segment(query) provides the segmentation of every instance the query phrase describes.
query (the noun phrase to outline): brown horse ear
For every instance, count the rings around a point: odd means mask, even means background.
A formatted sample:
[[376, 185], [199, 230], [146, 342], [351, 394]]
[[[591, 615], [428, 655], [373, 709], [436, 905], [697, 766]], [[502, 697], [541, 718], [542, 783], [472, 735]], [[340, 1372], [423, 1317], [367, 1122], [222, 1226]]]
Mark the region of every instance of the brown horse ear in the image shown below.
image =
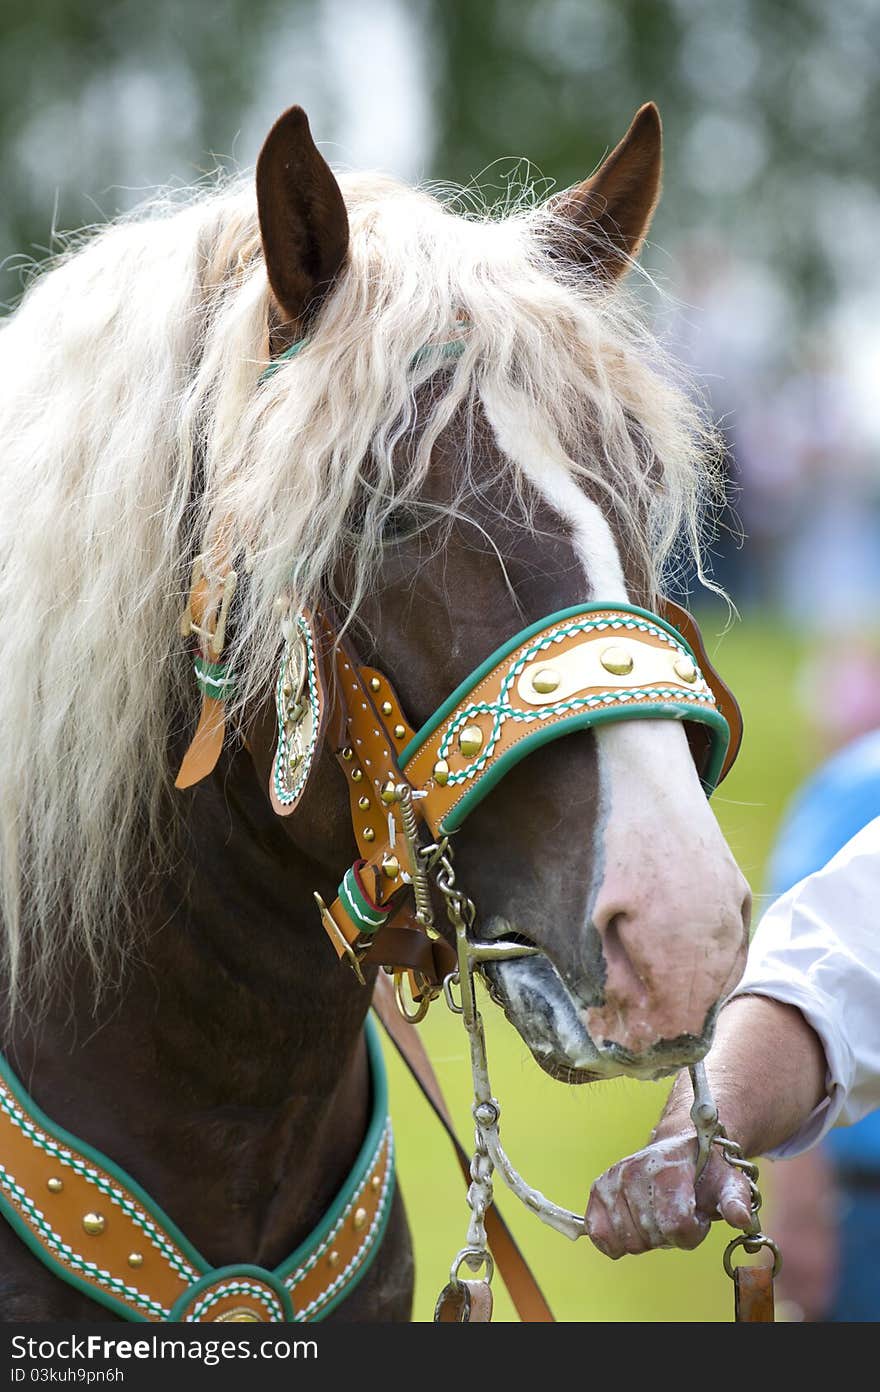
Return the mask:
[[305, 111], [294, 105], [280, 117], [268, 134], [257, 161], [256, 184], [260, 227], [269, 282], [284, 319], [298, 321], [317, 305], [344, 263], [350, 241], [345, 203], [335, 177], [313, 141]]
[[647, 234], [659, 196], [662, 166], [662, 130], [659, 111], [652, 101], [639, 108], [626, 135], [608, 156], [594, 175], [553, 201], [552, 211], [567, 224], [562, 251], [568, 258], [581, 262], [600, 275], [613, 280], [622, 275], [638, 252]]

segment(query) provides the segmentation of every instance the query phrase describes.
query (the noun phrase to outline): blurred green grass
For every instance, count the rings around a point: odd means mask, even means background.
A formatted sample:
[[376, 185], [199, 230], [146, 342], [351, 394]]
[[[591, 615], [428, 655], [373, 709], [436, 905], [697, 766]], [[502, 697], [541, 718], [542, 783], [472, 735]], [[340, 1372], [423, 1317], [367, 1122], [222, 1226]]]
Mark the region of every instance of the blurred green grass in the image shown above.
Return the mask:
[[[579, 1211], [585, 1206], [590, 1184], [608, 1165], [643, 1145], [670, 1086], [622, 1080], [572, 1089], [548, 1079], [534, 1063], [518, 1035], [482, 995], [493, 1086], [503, 1108], [502, 1135], [512, 1161], [528, 1180], [556, 1201]], [[738, 763], [712, 802], [726, 837], [755, 894], [757, 920], [765, 864], [784, 805], [809, 766], [805, 722], [794, 698], [796, 675], [804, 650], [803, 641], [768, 619], [749, 616], [722, 634], [722, 619], [702, 617], [708, 651], [740, 700], [745, 720], [745, 739]], [[573, 1244], [525, 1212], [499, 1184], [501, 1206], [559, 1321], [726, 1321], [732, 1317], [732, 1288], [720, 1265], [725, 1233], [720, 1223], [695, 1253], [657, 1252], [612, 1263], [583, 1239]], [[463, 1185], [448, 1142], [399, 1061], [387, 1051], [401, 1187], [413, 1232], [416, 1256], [415, 1321], [430, 1321], [436, 1296], [447, 1279], [451, 1258], [464, 1243], [467, 1216]], [[464, 1033], [458, 1021], [438, 1003], [420, 1028], [465, 1143], [469, 1145], [469, 1076]], [[517, 1318], [500, 1278], [495, 1280], [495, 1320], [508, 1321]]]

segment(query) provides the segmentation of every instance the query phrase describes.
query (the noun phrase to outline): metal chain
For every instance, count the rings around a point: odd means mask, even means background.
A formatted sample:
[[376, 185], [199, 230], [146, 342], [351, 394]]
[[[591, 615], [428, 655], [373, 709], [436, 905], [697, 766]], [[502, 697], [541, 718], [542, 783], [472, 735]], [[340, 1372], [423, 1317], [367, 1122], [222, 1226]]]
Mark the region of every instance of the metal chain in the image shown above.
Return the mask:
[[721, 1123], [714, 1141], [727, 1164], [743, 1173], [749, 1185], [751, 1215], [748, 1227], [728, 1243], [723, 1255], [724, 1272], [733, 1280], [736, 1273], [732, 1263], [733, 1254], [740, 1246], [747, 1254], [754, 1255], [766, 1247], [773, 1255], [772, 1277], [775, 1279], [781, 1269], [782, 1257], [778, 1246], [774, 1240], [762, 1231], [759, 1215], [763, 1200], [758, 1184], [759, 1171], [757, 1164], [745, 1158], [740, 1145], [728, 1137]]
[[735, 1271], [731, 1261], [734, 1252], [740, 1245], [747, 1254], [754, 1255], [766, 1247], [773, 1255], [773, 1278], [778, 1274], [782, 1264], [781, 1254], [775, 1241], [762, 1231], [759, 1216], [763, 1201], [758, 1185], [759, 1171], [757, 1164], [745, 1158], [741, 1146], [730, 1138], [720, 1120], [703, 1064], [699, 1063], [689, 1068], [695, 1098], [690, 1113], [697, 1133], [698, 1149], [695, 1183], [699, 1180], [714, 1145], [718, 1147], [725, 1162], [742, 1173], [748, 1182], [751, 1214], [749, 1223], [745, 1230], [730, 1241], [723, 1254], [724, 1269], [730, 1278], [734, 1279]]
[[[454, 1283], [463, 1264], [474, 1274], [485, 1267], [484, 1279], [490, 1283], [494, 1272], [494, 1262], [489, 1251], [485, 1222], [486, 1213], [492, 1202], [494, 1165], [482, 1129], [483, 1111], [487, 1105], [494, 1107], [496, 1119], [499, 1110], [493, 1100], [489, 1103], [477, 1096], [473, 1110], [475, 1123], [474, 1148], [470, 1164], [471, 1181], [466, 1198], [470, 1213], [465, 1246], [456, 1254], [451, 1267], [451, 1279]], [[426, 872], [431, 873], [444, 902], [447, 916], [460, 945], [476, 918], [476, 909], [472, 900], [457, 887], [452, 848], [448, 837], [444, 836], [438, 842], [422, 847], [420, 853]], [[462, 970], [460, 961], [459, 970], [450, 974], [444, 982], [444, 993], [451, 1010], [463, 1015], [469, 1034], [475, 1029], [480, 1033], [470, 973]], [[458, 984], [461, 989], [461, 1006], [456, 1004], [452, 995], [452, 986]]]

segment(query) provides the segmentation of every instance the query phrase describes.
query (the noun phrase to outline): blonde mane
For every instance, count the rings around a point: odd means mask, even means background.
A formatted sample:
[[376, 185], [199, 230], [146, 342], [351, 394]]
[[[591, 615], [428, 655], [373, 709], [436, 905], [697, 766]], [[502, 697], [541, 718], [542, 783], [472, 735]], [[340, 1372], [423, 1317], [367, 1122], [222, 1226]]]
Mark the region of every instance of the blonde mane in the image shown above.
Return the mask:
[[[167, 750], [171, 723], [191, 707], [191, 669], [177, 630], [190, 558], [204, 540], [229, 525], [248, 548], [250, 568], [233, 656], [243, 701], [265, 691], [280, 644], [276, 599], [285, 589], [307, 604], [346, 547], [353, 550], [354, 605], [374, 572], [383, 523], [394, 507], [420, 493], [434, 440], [456, 412], [474, 412], [484, 392], [516, 403], [560, 443], [573, 475], [609, 498], [657, 582], [681, 538], [696, 555], [702, 497], [715, 486], [714, 436], [620, 290], [602, 290], [553, 252], [554, 220], [549, 208], [522, 206], [503, 218], [454, 215], [450, 202], [373, 175], [341, 176], [351, 227], [350, 263], [326, 302], [309, 345], [266, 380], [268, 291], [252, 188], [241, 182], [194, 196], [182, 207], [157, 204], [101, 231], [38, 279], [0, 331], [0, 614], [0, 910], [4, 975], [10, 1000], [60, 972], [70, 953], [87, 956], [103, 984], [113, 981], [150, 875], [161, 873], [173, 855]], [[453, 338], [465, 346], [435, 395], [403, 478], [395, 447], [414, 427], [416, 388], [437, 366], [421, 349]], [[355, 536], [344, 523], [358, 497], [365, 513]]]

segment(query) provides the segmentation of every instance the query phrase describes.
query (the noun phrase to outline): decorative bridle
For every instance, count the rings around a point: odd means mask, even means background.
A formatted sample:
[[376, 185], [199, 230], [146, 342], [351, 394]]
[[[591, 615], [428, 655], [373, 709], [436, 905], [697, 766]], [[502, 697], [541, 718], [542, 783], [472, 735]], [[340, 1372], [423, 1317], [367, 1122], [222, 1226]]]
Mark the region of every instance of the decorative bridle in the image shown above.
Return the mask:
[[[394, 977], [397, 1005], [406, 1022], [417, 1024], [441, 993], [468, 1033], [474, 1092], [475, 1147], [470, 1166], [468, 1238], [452, 1263], [450, 1281], [439, 1298], [436, 1319], [486, 1318], [494, 1265], [485, 1234], [494, 1171], [543, 1222], [574, 1239], [586, 1233], [582, 1217], [558, 1206], [523, 1181], [502, 1148], [499, 1135], [500, 1107], [491, 1090], [483, 1028], [474, 993], [474, 971], [486, 964], [537, 954], [541, 949], [517, 940], [475, 941], [476, 906], [457, 883], [451, 839], [490, 790], [521, 760], [551, 740], [625, 719], [664, 719], [682, 722], [707, 797], [730, 771], [740, 748], [743, 721], [737, 702], [706, 654], [697, 624], [685, 610], [666, 600], [660, 614], [626, 604], [590, 602], [553, 613], [512, 636], [463, 681], [416, 732], [386, 674], [361, 662], [350, 637], [326, 607], [307, 615], [286, 596], [281, 602], [284, 645], [275, 690], [278, 734], [268, 793], [276, 814], [289, 817], [301, 805], [320, 747], [329, 741], [346, 782], [358, 857], [345, 873], [330, 906], [315, 892], [320, 918], [335, 951], [365, 985], [364, 966], [378, 966]], [[222, 660], [226, 626], [237, 581], [225, 536], [197, 558], [182, 633], [197, 640], [195, 675], [203, 696], [200, 720], [176, 784], [187, 788], [211, 772], [223, 748], [226, 700], [234, 690], [234, 674]], [[775, 1257], [770, 1282], [781, 1264], [777, 1247], [759, 1228], [757, 1170], [723, 1132], [702, 1064], [690, 1068], [694, 1092], [693, 1119], [699, 1143], [697, 1177], [717, 1142], [726, 1160], [746, 1173], [752, 1192], [752, 1224], [725, 1252], [725, 1270], [736, 1280], [737, 1306], [769, 1300], [763, 1268], [732, 1268], [731, 1253], [740, 1244], [751, 1254], [768, 1246]], [[455, 935], [454, 949], [434, 926], [433, 883]], [[479, 1280], [461, 1278], [462, 1267], [485, 1275]], [[294, 357], [304, 344], [297, 343], [282, 357]], [[444, 356], [458, 344], [440, 346]]]

